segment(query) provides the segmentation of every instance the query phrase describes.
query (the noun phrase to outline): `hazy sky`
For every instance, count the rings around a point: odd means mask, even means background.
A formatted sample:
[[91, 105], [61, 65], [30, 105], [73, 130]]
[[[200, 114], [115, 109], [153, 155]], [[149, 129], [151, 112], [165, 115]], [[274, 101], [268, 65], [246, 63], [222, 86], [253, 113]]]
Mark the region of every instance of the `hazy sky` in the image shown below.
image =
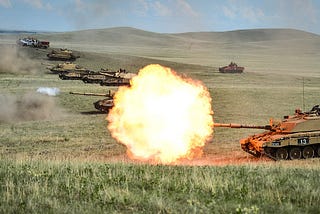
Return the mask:
[[292, 28], [320, 34], [320, 0], [90, 0], [0, 0], [0, 29], [11, 30], [58, 31], [70, 31], [86, 29], [118, 27], [122, 26], [138, 28], [143, 30], [162, 33], [169, 33], [203, 31], [225, 31], [241, 29], [264, 28]]

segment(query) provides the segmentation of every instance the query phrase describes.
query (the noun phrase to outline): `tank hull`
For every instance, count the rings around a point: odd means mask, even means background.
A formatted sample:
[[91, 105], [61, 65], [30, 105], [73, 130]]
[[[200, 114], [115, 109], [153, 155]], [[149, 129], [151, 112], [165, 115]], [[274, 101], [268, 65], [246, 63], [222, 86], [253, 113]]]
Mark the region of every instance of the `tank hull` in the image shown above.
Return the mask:
[[223, 68], [219, 68], [219, 72], [222, 73], [243, 73], [244, 68], [243, 67], [239, 68], [233, 68], [225, 67], [221, 67]]
[[261, 155], [265, 155], [275, 160], [286, 160], [303, 159], [316, 157], [320, 157], [320, 131], [316, 131], [299, 133], [283, 134], [279, 133], [275, 133], [270, 131], [255, 135], [249, 137], [241, 140], [240, 141], [241, 148], [245, 151], [259, 158]]
[[110, 79], [106, 79], [100, 82], [100, 85], [103, 86], [129, 86], [130, 84], [130, 79], [118, 78], [108, 78]]

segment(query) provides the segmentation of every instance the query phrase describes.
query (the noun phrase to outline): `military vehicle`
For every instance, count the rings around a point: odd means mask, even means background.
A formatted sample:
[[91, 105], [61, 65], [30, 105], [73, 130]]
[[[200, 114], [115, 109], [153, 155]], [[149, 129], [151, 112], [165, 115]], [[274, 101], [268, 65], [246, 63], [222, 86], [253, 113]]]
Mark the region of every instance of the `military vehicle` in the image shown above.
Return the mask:
[[35, 38], [31, 38], [30, 37], [26, 38], [18, 39], [17, 42], [18, 45], [31, 47], [38, 48], [43, 48], [45, 49], [49, 47], [50, 42], [46, 41], [42, 41]]
[[284, 160], [288, 159], [293, 160], [295, 159], [319, 157], [320, 155], [320, 109], [319, 105], [315, 105], [309, 112], [303, 112], [297, 108], [294, 115], [290, 116], [285, 116], [281, 122], [273, 122], [271, 119], [269, 125], [262, 126], [258, 126], [235, 124], [227, 124], [215, 123], [214, 127], [244, 128], [265, 129], [268, 131], [245, 138], [240, 140], [241, 147], [244, 151], [249, 153], [254, 156], [259, 157], [263, 155], [275, 160]]
[[96, 72], [88, 70], [83, 70], [85, 71], [73, 71], [62, 73], [59, 74], [59, 78], [63, 80], [82, 80], [82, 78], [86, 75], [93, 74]]
[[94, 73], [85, 75], [82, 77], [82, 81], [85, 83], [96, 83], [98, 84], [102, 82], [102, 81], [107, 79], [110, 78], [109, 76], [99, 72], [100, 73], [96, 73], [96, 72]]
[[107, 98], [105, 99], [99, 100], [93, 103], [95, 108], [100, 111], [103, 112], [104, 112], [108, 113], [109, 111], [114, 105], [113, 99]]
[[130, 80], [132, 79], [120, 78], [107, 78], [109, 79], [102, 80], [100, 83], [101, 86], [129, 86], [130, 84]]
[[124, 69], [120, 69], [116, 71], [109, 71], [111, 70], [101, 68], [101, 71], [99, 73], [106, 76], [113, 78], [123, 78], [130, 79], [136, 75], [135, 73], [128, 72]]
[[78, 95], [91, 96], [100, 96], [107, 97], [107, 98], [100, 100], [97, 101], [93, 103], [94, 107], [98, 110], [102, 112], [107, 112], [112, 108], [114, 104], [113, 101], [113, 97], [115, 93], [110, 90], [109, 90], [107, 94], [91, 93], [86, 93], [74, 92], [70, 92], [70, 94]]
[[228, 66], [220, 67], [219, 68], [219, 72], [224, 73], [242, 73], [244, 71], [244, 67], [241, 67], [236, 64], [237, 63], [231, 62]]
[[47, 57], [51, 60], [62, 60], [73, 61], [80, 57], [80, 56], [73, 53], [73, 51], [66, 49], [60, 49], [58, 50], [54, 49], [49, 53], [48, 52]]
[[101, 81], [100, 84], [102, 86], [119, 86], [130, 85], [130, 80], [137, 74], [133, 73], [130, 73], [123, 69], [121, 69], [112, 74], [106, 73], [102, 73], [105, 75], [109, 77]]
[[[115, 85], [127, 85], [131, 82], [129, 80], [134, 76], [137, 74], [127, 72], [123, 69], [121, 69], [117, 71], [110, 71], [102, 69], [100, 70], [102, 71], [83, 76], [82, 80], [86, 83], [97, 83], [101, 85], [106, 85], [110, 86]], [[128, 80], [121, 80], [123, 79], [128, 79]]]
[[49, 67], [48, 68], [52, 73], [56, 74], [67, 73], [73, 71], [84, 71], [88, 70], [72, 62], [67, 61], [67, 62], [57, 64], [57, 65]]

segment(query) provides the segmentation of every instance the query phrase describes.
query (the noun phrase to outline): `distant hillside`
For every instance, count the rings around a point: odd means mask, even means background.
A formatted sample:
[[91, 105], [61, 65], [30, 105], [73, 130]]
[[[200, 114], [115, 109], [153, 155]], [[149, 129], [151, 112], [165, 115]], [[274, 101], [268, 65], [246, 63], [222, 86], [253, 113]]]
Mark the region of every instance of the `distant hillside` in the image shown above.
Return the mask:
[[35, 34], [39, 32], [31, 31], [16, 30], [1, 30], [0, 28], [0, 34]]
[[303, 31], [291, 29], [252, 29], [250, 30], [240, 30], [221, 32], [195, 32], [176, 34], [178, 36], [186, 38], [190, 38], [208, 41], [222, 41], [245, 42], [268, 41], [275, 40], [301, 39], [309, 38], [307, 39], [315, 39], [315, 38], [319, 39], [320, 37], [319, 35]]
[[247, 42], [268, 41], [277, 40], [300, 39], [320, 39], [319, 35], [303, 31], [291, 29], [261, 29], [241, 30], [221, 32], [195, 32], [172, 34], [165, 34], [157, 33], [126, 27], [119, 27], [117, 28], [113, 28], [92, 30], [72, 31], [74, 32], [57, 33], [47, 34], [46, 37], [56, 40], [69, 42], [84, 41], [90, 43], [115, 43], [127, 45], [132, 44], [137, 45], [141, 44], [146, 45], [164, 45], [173, 44], [178, 45], [185, 41], [185, 39], [192, 40], [215, 42]]
[[[181, 63], [194, 64], [214, 67], [216, 68], [234, 61], [241, 65], [246, 67], [245, 71], [266, 72], [274, 72], [272, 73], [284, 72], [297, 74], [306, 73], [313, 73], [320, 74], [320, 36], [312, 33], [293, 29], [257, 29], [241, 30], [222, 32], [195, 32], [171, 34], [156, 33], [127, 27], [119, 27], [115, 28], [86, 30], [60, 33], [52, 33], [36, 34], [39, 39], [49, 40], [52, 48], [66, 48], [79, 51], [125, 55], [141, 57], [158, 60], [163, 60]], [[17, 34], [7, 35], [0, 35], [0, 42], [6, 43], [10, 42], [14, 44], [17, 37]]]
[[104, 44], [126, 46], [168, 46], [168, 44], [175, 44], [183, 42], [180, 37], [180, 39], [170, 35], [171, 34], [163, 34], [150, 32], [137, 29], [133, 28], [123, 27], [114, 28], [91, 30], [87, 30], [68, 32], [64, 33], [46, 34], [47, 38], [53, 41], [63, 41], [72, 43], [83, 42], [90, 44]]

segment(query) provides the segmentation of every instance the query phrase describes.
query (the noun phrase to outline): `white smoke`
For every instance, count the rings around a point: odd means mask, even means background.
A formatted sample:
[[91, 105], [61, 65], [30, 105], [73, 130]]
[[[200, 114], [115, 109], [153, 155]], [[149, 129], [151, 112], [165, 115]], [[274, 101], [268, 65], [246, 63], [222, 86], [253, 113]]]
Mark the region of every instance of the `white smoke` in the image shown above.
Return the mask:
[[60, 92], [61, 91], [57, 88], [41, 87], [37, 89], [37, 92], [43, 94], [51, 96], [55, 96], [59, 94]]

